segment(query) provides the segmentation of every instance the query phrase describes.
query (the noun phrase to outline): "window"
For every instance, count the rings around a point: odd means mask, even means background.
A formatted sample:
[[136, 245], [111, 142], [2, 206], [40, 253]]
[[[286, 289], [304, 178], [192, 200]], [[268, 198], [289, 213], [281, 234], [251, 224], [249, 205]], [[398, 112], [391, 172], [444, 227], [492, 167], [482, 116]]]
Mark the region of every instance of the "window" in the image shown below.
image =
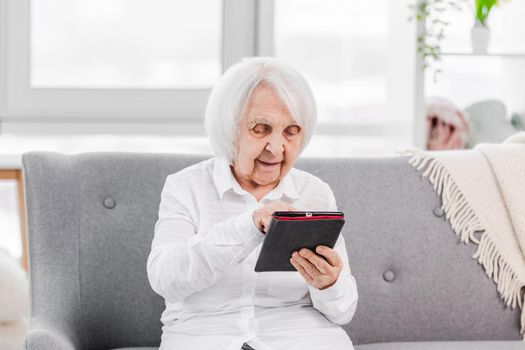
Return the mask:
[[35, 123], [38, 132], [57, 132], [53, 124], [70, 123], [62, 132], [191, 134], [203, 136], [202, 120], [208, 95], [217, 77], [233, 63], [246, 56], [276, 56], [298, 68], [309, 79], [319, 106], [319, 134], [359, 138], [358, 154], [387, 153], [413, 145], [418, 113], [416, 80], [415, 25], [406, 21], [409, 13], [405, 2], [385, 0], [204, 0], [190, 1], [154, 0], [5, 0], [0, 3], [0, 77], [0, 117], [4, 128], [17, 123], [27, 129]]
[[[287, 0], [275, 2], [275, 55], [291, 63], [307, 74], [315, 92], [321, 121], [343, 122], [360, 121], [377, 125], [383, 123], [386, 116], [388, 39], [388, 0], [356, 1], [329, 0], [321, 1]], [[293, 13], [294, 21], [290, 20]]]
[[[320, 131], [324, 133], [345, 135], [355, 139], [356, 154], [384, 154], [411, 146], [414, 142], [414, 119], [416, 107], [416, 82], [415, 27], [406, 21], [409, 13], [406, 2], [383, 0], [360, 1], [354, 0], [281, 0], [273, 2], [273, 28], [271, 52], [274, 56], [284, 59], [305, 74], [311, 85], [318, 103]], [[347, 147], [353, 147], [346, 142]]]
[[[73, 0], [69, 1], [49, 0], [5, 0], [0, 3], [0, 77], [0, 115], [4, 129], [9, 123], [41, 124], [37, 131], [55, 128], [47, 126], [53, 123], [68, 123], [78, 125], [77, 130], [88, 130], [100, 133], [123, 132], [140, 133], [146, 131], [181, 133], [188, 131], [186, 124], [196, 125], [202, 122], [207, 98], [212, 85], [224, 69], [242, 57], [254, 55], [254, 16], [255, 0], [200, 0], [187, 2], [166, 0]], [[83, 124], [100, 125], [100, 128], [86, 128]], [[73, 129], [54, 130], [60, 132], [67, 132]], [[137, 124], [139, 128], [133, 129], [131, 124]]]
[[39, 0], [31, 2], [30, 33], [30, 86], [34, 88], [130, 88], [209, 89], [222, 72], [221, 52], [222, 34], [222, 0], [173, 1], [169, 0]]

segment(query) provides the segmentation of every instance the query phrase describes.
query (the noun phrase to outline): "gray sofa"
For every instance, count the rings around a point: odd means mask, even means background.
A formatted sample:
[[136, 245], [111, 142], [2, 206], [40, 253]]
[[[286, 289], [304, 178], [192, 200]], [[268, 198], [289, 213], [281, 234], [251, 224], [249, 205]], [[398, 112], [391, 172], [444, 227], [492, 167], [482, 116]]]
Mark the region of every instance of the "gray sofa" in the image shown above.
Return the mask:
[[[23, 155], [29, 239], [31, 297], [31, 323], [25, 344], [26, 349], [72, 349], [155, 348], [159, 345], [161, 333], [160, 315], [164, 308], [162, 299], [151, 290], [146, 275], [146, 261], [150, 248], [161, 192], [166, 176], [205, 158], [197, 156], [169, 154], [93, 153], [72, 156], [48, 152], [32, 152]], [[295, 166], [319, 176], [331, 185], [341, 209], [348, 218], [344, 230], [352, 271], [358, 283], [359, 301], [355, 317], [345, 328], [358, 350], [395, 349], [525, 349], [519, 333], [519, 309], [505, 308], [497, 293], [495, 284], [487, 278], [481, 266], [472, 258], [476, 245], [459, 243], [440, 211], [440, 201], [427, 181], [408, 165], [406, 156], [376, 159], [300, 159]]]

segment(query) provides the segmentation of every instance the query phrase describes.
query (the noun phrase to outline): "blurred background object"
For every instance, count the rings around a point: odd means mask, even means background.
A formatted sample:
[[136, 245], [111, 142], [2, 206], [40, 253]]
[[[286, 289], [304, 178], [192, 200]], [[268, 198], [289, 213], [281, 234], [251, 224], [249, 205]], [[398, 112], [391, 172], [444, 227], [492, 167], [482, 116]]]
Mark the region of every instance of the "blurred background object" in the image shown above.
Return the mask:
[[525, 113], [515, 113], [517, 112], [513, 113], [511, 119], [511, 123], [516, 129], [520, 131], [524, 131], [525, 129]]
[[471, 148], [480, 143], [501, 143], [510, 136], [525, 129], [525, 113], [514, 113], [510, 119], [507, 115], [507, 108], [502, 101], [495, 99], [489, 99], [480, 101], [467, 106], [464, 110], [448, 99], [440, 97], [432, 97], [427, 99], [426, 108], [427, 141], [426, 142], [426, 150], [449, 150]]
[[[420, 46], [429, 41], [425, 37], [427, 30], [433, 31], [435, 39], [440, 39], [431, 47], [437, 47], [437, 51], [427, 52], [431, 55], [436, 53], [438, 60], [433, 60], [436, 64], [430, 69], [425, 69], [425, 78], [423, 84], [424, 96], [439, 96], [454, 102], [458, 106], [465, 110], [469, 127], [469, 139], [465, 148], [471, 148], [480, 142], [491, 143], [498, 143], [503, 141], [510, 135], [525, 128], [525, 100], [522, 95], [522, 87], [525, 76], [525, 41], [521, 39], [525, 30], [525, 23], [522, 19], [525, 8], [525, 1], [502, 1], [502, 7], [493, 6], [501, 1], [481, 1], [467, 0], [448, 2], [429, 0], [434, 5], [429, 9], [430, 13], [426, 18], [424, 30], [420, 30]], [[473, 46], [471, 34], [474, 22], [478, 22], [477, 29], [490, 29], [490, 42], [487, 48]], [[446, 26], [433, 23], [433, 18], [446, 22]], [[447, 27], [442, 34], [435, 30], [437, 27]], [[439, 78], [435, 79], [434, 69], [440, 69]], [[446, 6], [446, 11], [440, 10]]]
[[1, 240], [0, 249], [6, 249], [13, 258], [20, 259], [22, 258], [22, 243], [20, 239], [21, 231], [21, 220], [19, 210], [19, 201], [17, 183], [15, 179], [0, 179], [0, 224]]
[[27, 326], [27, 319], [29, 311], [29, 290], [26, 272], [22, 269], [18, 261], [11, 257], [7, 250], [0, 248], [0, 349], [5, 350], [19, 350], [23, 348], [23, 341]]
[[510, 136], [520, 131], [515, 127], [507, 117], [507, 110], [505, 104], [501, 101], [493, 99], [489, 99], [472, 104], [464, 109], [468, 113], [469, 119], [469, 137], [468, 148], [472, 148], [479, 143], [501, 143]]
[[468, 139], [468, 135], [469, 129], [466, 114], [450, 100], [444, 98], [432, 97], [427, 100], [426, 113], [427, 137], [426, 150], [445, 150], [462, 149], [466, 146]]

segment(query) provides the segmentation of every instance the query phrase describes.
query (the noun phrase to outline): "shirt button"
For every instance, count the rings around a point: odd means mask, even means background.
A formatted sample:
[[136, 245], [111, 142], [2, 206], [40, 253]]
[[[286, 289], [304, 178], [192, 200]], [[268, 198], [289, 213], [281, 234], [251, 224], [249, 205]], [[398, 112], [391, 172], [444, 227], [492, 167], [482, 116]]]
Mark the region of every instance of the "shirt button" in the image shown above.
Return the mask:
[[105, 198], [103, 202], [103, 206], [108, 209], [113, 209], [116, 205], [116, 203], [114, 199], [110, 198]]
[[394, 281], [395, 277], [394, 271], [388, 270], [383, 275], [384, 280], [388, 282], [390, 282]]
[[433, 211], [434, 215], [437, 217], [442, 217], [444, 214], [444, 212], [442, 208], [440, 207], [436, 207]]

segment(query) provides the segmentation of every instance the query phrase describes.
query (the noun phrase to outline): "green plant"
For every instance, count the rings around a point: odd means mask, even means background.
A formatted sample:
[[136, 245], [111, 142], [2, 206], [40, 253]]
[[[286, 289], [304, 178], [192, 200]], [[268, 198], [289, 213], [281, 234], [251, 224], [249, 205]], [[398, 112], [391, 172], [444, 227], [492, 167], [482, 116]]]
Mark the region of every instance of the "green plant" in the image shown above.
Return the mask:
[[476, 22], [485, 26], [489, 15], [494, 6], [498, 6], [503, 2], [508, 2], [511, 0], [474, 0], [474, 9], [470, 0], [414, 0], [414, 2], [408, 5], [412, 13], [408, 20], [415, 20], [424, 24], [424, 30], [419, 32], [417, 39], [417, 52], [422, 57], [424, 70], [428, 69], [432, 67], [433, 78], [436, 82], [438, 74], [442, 72], [438, 65], [441, 60], [441, 43], [445, 36], [445, 30], [449, 23], [443, 19], [446, 11], [454, 10], [459, 11], [467, 4], [473, 11]]
[[433, 77], [435, 81], [441, 70], [436, 64], [441, 60], [441, 43], [445, 36], [445, 28], [450, 24], [443, 19], [443, 13], [448, 10], [461, 10], [462, 4], [467, 0], [415, 0], [415, 3], [408, 5], [412, 13], [408, 20], [415, 20], [424, 24], [424, 29], [422, 33], [420, 32], [417, 38], [417, 51], [423, 60], [423, 70], [433, 67]]
[[482, 25], [486, 25], [487, 19], [491, 10], [495, 5], [498, 6], [500, 5], [501, 1], [497, 0], [475, 0], [475, 16], [476, 22], [482, 24]]

